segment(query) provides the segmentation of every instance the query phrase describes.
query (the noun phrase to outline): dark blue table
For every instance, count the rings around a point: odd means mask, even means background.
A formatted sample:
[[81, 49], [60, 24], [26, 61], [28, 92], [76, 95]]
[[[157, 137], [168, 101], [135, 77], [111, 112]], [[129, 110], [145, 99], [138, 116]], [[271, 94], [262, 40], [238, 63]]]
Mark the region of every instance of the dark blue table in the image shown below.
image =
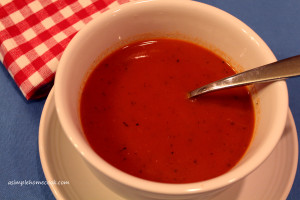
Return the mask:
[[[40, 118], [45, 99], [27, 102], [2, 64], [0, 62], [0, 168], [0, 199], [31, 199], [29, 200], [55, 199], [47, 185], [29, 185], [25, 186], [15, 185], [8, 185], [8, 181], [19, 180], [45, 181], [45, 179], [40, 161], [38, 149], [38, 131]], [[203, 2], [222, 9], [228, 12], [243, 21], [262, 37], [263, 40], [267, 43], [278, 59], [282, 59], [296, 55], [300, 55], [300, 0], [266, 0], [262, 1], [256, 0], [245, 0], [241, 1], [233, 0], [220, 1], [212, 0], [204, 0]], [[295, 120], [296, 126], [299, 132], [300, 122], [300, 95], [299, 91], [300, 83], [300, 78], [294, 78], [287, 81], [289, 92], [290, 101], [289, 105]], [[299, 167], [296, 178], [288, 199], [293, 200], [300, 199], [300, 184]]]

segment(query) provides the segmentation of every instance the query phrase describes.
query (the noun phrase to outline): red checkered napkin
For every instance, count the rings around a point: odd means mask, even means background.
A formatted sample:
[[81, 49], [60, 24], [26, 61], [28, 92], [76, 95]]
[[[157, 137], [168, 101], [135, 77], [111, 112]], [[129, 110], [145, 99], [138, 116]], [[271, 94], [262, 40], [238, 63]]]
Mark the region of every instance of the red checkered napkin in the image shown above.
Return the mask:
[[0, 0], [0, 60], [4, 65], [24, 95], [26, 99], [36, 99], [47, 95], [52, 86], [57, 66], [62, 53], [72, 38], [83, 26], [103, 12], [108, 9], [118, 5], [130, 1], [128, 0], [35, 0]]

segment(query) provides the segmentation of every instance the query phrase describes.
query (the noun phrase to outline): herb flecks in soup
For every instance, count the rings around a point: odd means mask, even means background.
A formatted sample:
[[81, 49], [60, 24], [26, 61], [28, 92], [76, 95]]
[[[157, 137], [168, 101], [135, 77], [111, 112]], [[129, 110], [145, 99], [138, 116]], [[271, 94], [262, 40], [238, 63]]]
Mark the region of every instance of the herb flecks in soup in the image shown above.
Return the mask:
[[204, 95], [197, 98], [192, 101], [186, 98], [187, 92], [213, 81], [235, 73], [230, 66], [213, 53], [199, 46], [183, 41], [168, 39], [158, 39], [153, 41], [144, 41], [134, 43], [117, 50], [101, 61], [88, 78], [82, 92], [80, 111], [83, 129], [87, 139], [94, 151], [110, 164], [123, 171], [135, 176], [152, 181], [172, 183], [186, 183], [206, 180], [223, 174], [236, 165], [247, 149], [252, 137], [254, 126], [254, 110], [251, 97], [246, 87], [235, 88]]

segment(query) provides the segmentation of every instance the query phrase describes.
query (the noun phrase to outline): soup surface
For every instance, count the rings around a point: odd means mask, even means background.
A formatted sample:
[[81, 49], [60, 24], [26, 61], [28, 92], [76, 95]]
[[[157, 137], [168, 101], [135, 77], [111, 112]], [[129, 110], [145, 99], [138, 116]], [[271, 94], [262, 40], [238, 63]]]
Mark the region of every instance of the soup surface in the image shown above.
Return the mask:
[[213, 53], [197, 45], [183, 41], [170, 39], [156, 39], [133, 43], [114, 52], [103, 60], [99, 64], [89, 76], [83, 88], [80, 103], [80, 111], [82, 127], [87, 139], [94, 151], [110, 164], [123, 171], [135, 176], [152, 181], [171, 183], [187, 183], [206, 180], [220, 175], [231, 169], [243, 156], [252, 138], [254, 126], [254, 110], [252, 100], [248, 90], [244, 87], [235, 88], [204, 95], [191, 100], [187, 98], [187, 92], [213, 81], [235, 73], [229, 65]]

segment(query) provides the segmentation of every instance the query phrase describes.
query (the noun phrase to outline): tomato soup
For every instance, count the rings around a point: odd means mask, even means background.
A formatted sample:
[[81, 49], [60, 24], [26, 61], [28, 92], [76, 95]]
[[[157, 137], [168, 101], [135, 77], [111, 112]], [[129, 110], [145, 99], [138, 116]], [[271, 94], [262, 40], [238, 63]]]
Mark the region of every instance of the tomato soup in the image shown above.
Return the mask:
[[178, 39], [159, 39], [136, 42], [118, 49], [102, 60], [89, 76], [83, 86], [80, 102], [80, 112], [82, 127], [88, 141], [96, 153], [113, 166], [131, 175], [153, 181], [168, 183], [188, 183], [210, 179], [225, 173], [235, 166], [245, 153], [252, 138], [254, 126], [254, 110], [251, 96], [246, 87], [240, 87], [203, 95], [191, 100], [186, 98], [188, 92], [201, 86], [235, 73], [229, 65], [211, 51], [191, 43]]

